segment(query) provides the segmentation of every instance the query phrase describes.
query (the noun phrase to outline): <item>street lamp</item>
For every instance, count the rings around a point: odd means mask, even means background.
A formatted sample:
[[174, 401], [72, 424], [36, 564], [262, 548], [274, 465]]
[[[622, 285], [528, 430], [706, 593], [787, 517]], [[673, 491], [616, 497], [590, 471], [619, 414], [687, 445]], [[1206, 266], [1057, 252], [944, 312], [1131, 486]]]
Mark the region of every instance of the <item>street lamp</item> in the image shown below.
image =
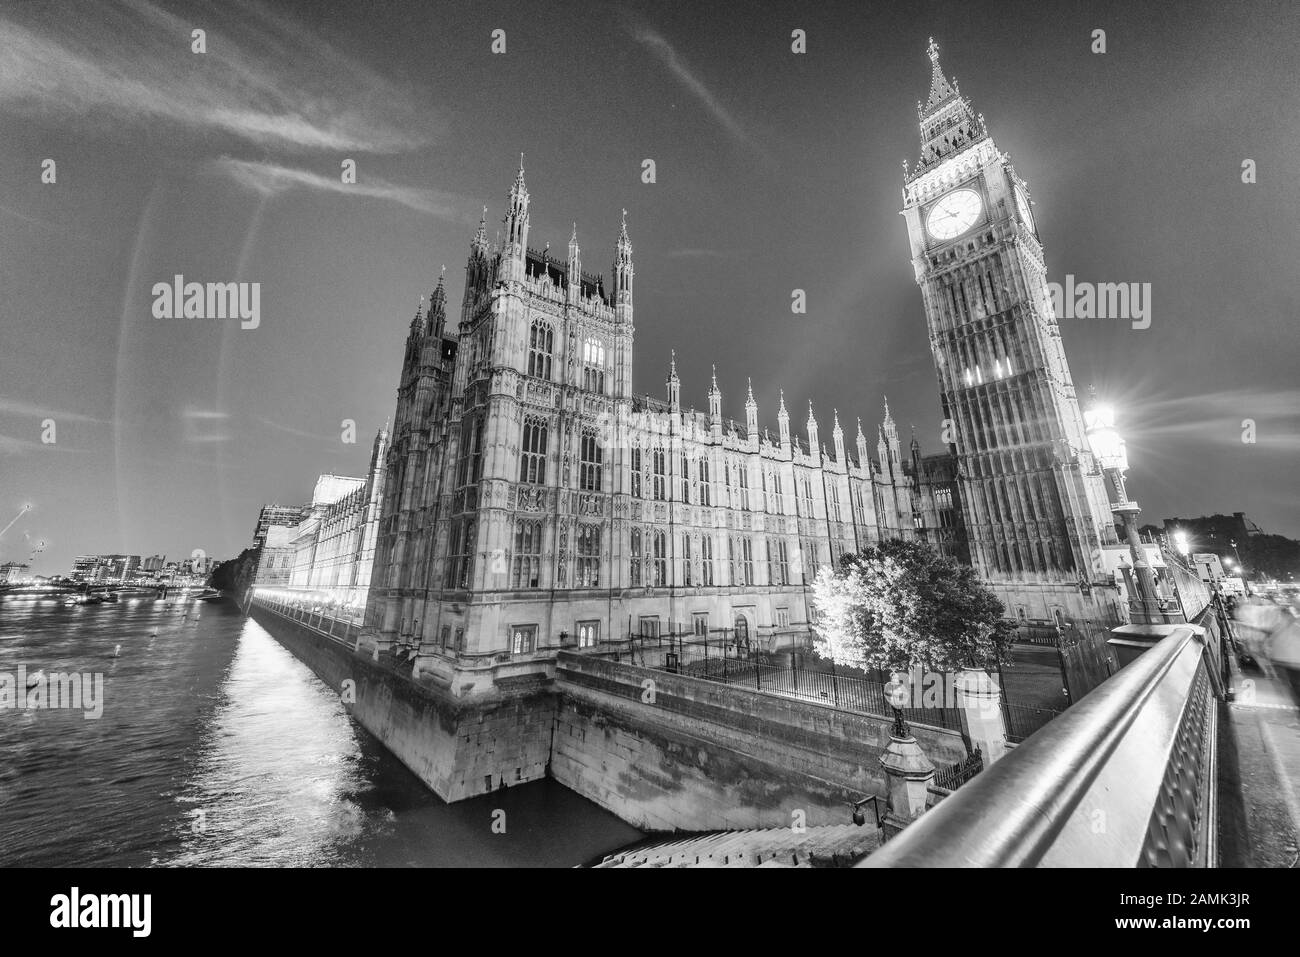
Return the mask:
[[1128, 464], [1125, 442], [1114, 428], [1115, 416], [1113, 407], [1094, 402], [1091, 407], [1083, 412], [1090, 447], [1108, 480], [1108, 498], [1111, 509], [1122, 527], [1128, 544], [1136, 578], [1135, 586], [1145, 618], [1158, 596], [1153, 573], [1147, 561], [1137, 528], [1136, 518], [1140, 511], [1138, 504], [1128, 498], [1124, 477]]
[[902, 709], [908, 702], [908, 686], [899, 673], [892, 673], [890, 682], [885, 686], [884, 691], [887, 699], [893, 710], [894, 716], [894, 724], [891, 730], [892, 737], [903, 739], [910, 737], [910, 730], [904, 719]]

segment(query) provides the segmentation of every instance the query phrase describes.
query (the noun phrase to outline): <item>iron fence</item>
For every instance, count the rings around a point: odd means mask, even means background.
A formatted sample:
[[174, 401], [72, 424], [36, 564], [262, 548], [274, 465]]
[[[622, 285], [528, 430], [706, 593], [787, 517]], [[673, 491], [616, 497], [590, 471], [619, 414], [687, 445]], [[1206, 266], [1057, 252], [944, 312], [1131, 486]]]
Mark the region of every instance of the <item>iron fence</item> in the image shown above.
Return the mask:
[[977, 748], [964, 759], [936, 772], [933, 785], [953, 792], [964, 783], [973, 777], [983, 769], [983, 758], [981, 749]]
[[1003, 698], [1002, 705], [1006, 740], [1012, 743], [1020, 743], [1061, 713], [1053, 709], [1012, 704]]
[[[757, 692], [813, 702], [846, 711], [888, 718], [894, 713], [885, 690], [886, 682], [836, 668], [833, 662], [814, 656], [808, 643], [784, 647], [737, 637], [734, 632], [726, 629], [704, 635], [678, 635], [656, 636], [651, 647], [642, 646], [640, 656], [633, 652], [632, 661], [643, 666], [749, 689]], [[953, 707], [906, 707], [901, 710], [907, 722], [958, 731], [962, 729], [960, 709]]]

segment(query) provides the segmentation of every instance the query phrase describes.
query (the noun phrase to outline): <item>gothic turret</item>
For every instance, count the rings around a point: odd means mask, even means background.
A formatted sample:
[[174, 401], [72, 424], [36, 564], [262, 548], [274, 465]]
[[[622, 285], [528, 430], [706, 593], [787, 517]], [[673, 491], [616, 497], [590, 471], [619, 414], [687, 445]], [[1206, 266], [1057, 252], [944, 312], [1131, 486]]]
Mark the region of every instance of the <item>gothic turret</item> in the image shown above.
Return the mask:
[[426, 309], [426, 299], [424, 295], [420, 295], [416, 310], [411, 322], [408, 337], [408, 351], [409, 349], [411, 340], [418, 340], [424, 337], [426, 329], [427, 312]]
[[577, 235], [576, 220], [573, 225], [573, 230], [568, 246], [567, 275], [567, 302], [576, 303], [580, 300], [582, 284], [581, 277], [581, 258]]
[[490, 249], [486, 231], [487, 206], [484, 204], [478, 229], [471, 243], [469, 255], [466, 266], [466, 278], [462, 304], [461, 322], [467, 322], [473, 310], [475, 301], [488, 290], [492, 283], [492, 265]]
[[716, 379], [716, 365], [713, 365], [712, 380], [710, 389], [708, 395], [710, 424], [716, 426], [720, 432], [721, 420], [721, 401], [722, 397]]
[[524, 179], [523, 154], [520, 153], [520, 164], [515, 180], [508, 195], [507, 211], [503, 223], [506, 233], [502, 252], [508, 280], [522, 280], [525, 276], [527, 245], [529, 226], [529, 196]]
[[780, 447], [783, 454], [789, 454], [791, 446], [790, 419], [784, 401], [783, 389], [779, 394], [778, 422]]
[[748, 440], [756, 444], [759, 438], [757, 406], [752, 389], [752, 379], [747, 379], [747, 397], [745, 405], [746, 417], [746, 431]]
[[893, 460], [896, 465], [901, 463], [901, 452], [897, 428], [889, 408], [887, 397], [885, 397], [884, 404], [883, 433]]
[[426, 332], [437, 339], [441, 340], [445, 328], [446, 318], [445, 265], [443, 266], [435, 290], [431, 293]]
[[812, 402], [809, 399], [809, 413], [806, 422], [806, 429], [808, 441], [808, 448], [809, 454], [814, 460], [818, 460], [820, 453], [820, 446], [818, 434], [818, 425], [814, 415]]
[[846, 455], [844, 441], [844, 433], [838, 419], [838, 411], [833, 409], [833, 424], [832, 437], [836, 463], [841, 465], [845, 463]]
[[632, 248], [628, 234], [626, 218], [627, 213], [624, 208], [620, 234], [616, 246], [616, 255], [613, 267], [616, 313], [616, 318], [620, 321], [631, 322], [633, 313], [633, 275]]
[[675, 365], [675, 350], [670, 351], [670, 372], [667, 381], [668, 400], [671, 411], [675, 413], [680, 411], [680, 382]]
[[386, 422], [385, 427], [378, 430], [372, 445], [372, 453], [370, 461], [368, 474], [372, 480], [372, 491], [375, 476], [384, 468], [385, 458], [389, 440], [389, 434], [386, 427]]
[[486, 203], [482, 208], [480, 222], [475, 236], [471, 244], [471, 253], [486, 258], [489, 251], [489, 245], [486, 233], [486, 221], [488, 209]]
[[867, 440], [862, 428], [861, 418], [857, 417], [857, 423], [856, 446], [858, 458], [858, 466], [869, 474], [870, 468]]

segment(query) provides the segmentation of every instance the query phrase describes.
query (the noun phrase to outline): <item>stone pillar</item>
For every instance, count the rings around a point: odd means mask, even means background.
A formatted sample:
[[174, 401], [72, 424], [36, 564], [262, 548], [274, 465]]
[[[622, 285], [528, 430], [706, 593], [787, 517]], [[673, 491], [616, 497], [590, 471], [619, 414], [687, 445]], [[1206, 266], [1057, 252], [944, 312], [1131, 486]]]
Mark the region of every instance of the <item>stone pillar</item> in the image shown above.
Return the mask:
[[883, 824], [882, 840], [888, 840], [925, 812], [929, 786], [934, 782], [935, 768], [904, 724], [901, 736], [897, 725], [891, 731], [891, 741], [880, 760], [886, 776], [888, 805]]
[[978, 748], [982, 752], [985, 768], [1007, 752], [1004, 718], [1001, 706], [1001, 691], [996, 682], [985, 670], [965, 666], [956, 677], [956, 703], [961, 712], [963, 728], [972, 751]]

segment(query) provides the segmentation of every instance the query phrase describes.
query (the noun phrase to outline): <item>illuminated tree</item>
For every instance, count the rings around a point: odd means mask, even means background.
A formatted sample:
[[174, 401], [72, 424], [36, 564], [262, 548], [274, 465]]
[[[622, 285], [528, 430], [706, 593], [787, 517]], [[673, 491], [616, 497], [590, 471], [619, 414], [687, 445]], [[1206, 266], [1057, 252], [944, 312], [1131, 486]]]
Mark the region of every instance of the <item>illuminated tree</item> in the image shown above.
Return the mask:
[[813, 627], [817, 652], [837, 663], [858, 668], [906, 671], [916, 667], [931, 671], [955, 671], [964, 666], [992, 668], [999, 659], [1006, 664], [1013, 626], [1003, 618], [1004, 609], [1000, 601], [976, 578], [972, 569], [942, 555], [926, 543], [894, 539], [843, 557], [837, 569], [824, 569], [812, 585], [818, 620]]

